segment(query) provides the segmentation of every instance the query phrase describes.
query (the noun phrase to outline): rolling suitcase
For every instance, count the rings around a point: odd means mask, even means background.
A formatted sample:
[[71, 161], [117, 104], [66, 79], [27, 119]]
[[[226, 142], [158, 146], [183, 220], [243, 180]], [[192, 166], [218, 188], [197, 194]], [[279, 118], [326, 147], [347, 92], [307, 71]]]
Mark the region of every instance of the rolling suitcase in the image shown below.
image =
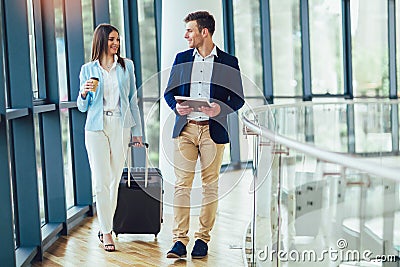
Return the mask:
[[[163, 195], [161, 171], [157, 168], [148, 168], [148, 144], [145, 144], [145, 149], [139, 148], [134, 148], [134, 150], [144, 150], [146, 162], [144, 167], [132, 167], [124, 168], [122, 176], [119, 184], [117, 205], [113, 221], [113, 230], [116, 235], [121, 234], [155, 234], [155, 238], [160, 231], [162, 220], [162, 199]], [[128, 153], [128, 166], [131, 166], [130, 159], [132, 153]], [[129, 144], [131, 150], [133, 144]]]

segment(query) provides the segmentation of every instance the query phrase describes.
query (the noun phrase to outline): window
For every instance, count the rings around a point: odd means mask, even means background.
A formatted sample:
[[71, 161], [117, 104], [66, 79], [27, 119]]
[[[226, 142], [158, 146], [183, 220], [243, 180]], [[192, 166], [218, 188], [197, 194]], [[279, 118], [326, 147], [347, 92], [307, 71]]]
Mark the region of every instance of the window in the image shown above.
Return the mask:
[[60, 101], [67, 101], [69, 100], [67, 84], [66, 60], [65, 46], [64, 27], [64, 22], [62, 0], [55, 0], [55, 18], [56, 34], [57, 56], [59, 88]]
[[[397, 62], [396, 67], [397, 85], [397, 88], [399, 88], [400, 86], [400, 6], [398, 3], [395, 5], [396, 11], [395, 9], [396, 23], [396, 64]], [[398, 89], [397, 89], [397, 93], [400, 98], [400, 90]]]
[[263, 97], [263, 83], [262, 70], [260, 28], [260, 18], [259, 1], [233, 0], [234, 20], [235, 52], [235, 53], [239, 60], [239, 64], [243, 78], [243, 83], [245, 96], [256, 96]]
[[138, 89], [143, 98], [143, 117], [145, 128], [146, 139], [149, 144], [149, 157], [153, 166], [158, 166], [159, 152], [159, 131], [160, 127], [159, 123], [160, 117], [159, 104], [160, 106], [160, 99], [157, 62], [156, 37], [154, 6], [154, 1], [150, 0], [138, 0], [138, 16], [140, 36], [140, 47], [142, 79], [142, 84]]
[[92, 38], [94, 29], [93, 18], [93, 12], [92, 1], [90, 0], [83, 0], [81, 1], [82, 7], [83, 34], [84, 48], [85, 62], [90, 62], [91, 58]]
[[343, 66], [343, 57], [342, 18], [341, 0], [312, 0], [309, 2], [310, 40], [311, 70], [312, 80], [312, 94], [344, 94]]
[[387, 5], [387, 1], [373, 0], [351, 0], [351, 20], [352, 42], [353, 78], [353, 91], [355, 97], [380, 97], [389, 95], [388, 74], [388, 56]]
[[157, 73], [157, 64], [156, 37], [155, 24], [154, 5], [154, 1], [150, 0], [138, 0], [138, 6], [140, 37], [141, 60], [142, 60], [141, 68], [142, 72], [143, 84], [142, 92], [144, 98], [154, 97], [157, 98], [159, 97], [159, 88], [158, 84], [152, 81], [149, 85], [144, 82], [153, 77], [157, 82], [158, 80], [156, 75], [154, 78], [153, 75]]
[[6, 125], [7, 143], [8, 144], [7, 151], [8, 155], [7, 156], [9, 160], [8, 165], [10, 175], [9, 179], [11, 187], [12, 206], [13, 226], [13, 232], [14, 236], [15, 248], [19, 248], [19, 233], [17, 229], [18, 229], [18, 217], [17, 213], [18, 207], [18, 203], [16, 200], [16, 196], [15, 179], [12, 175], [13, 171], [13, 163], [12, 158], [13, 160], [12, 147], [12, 141], [11, 132], [12, 132], [9, 121], [6, 121]]
[[[116, 27], [119, 31], [120, 41], [121, 44], [125, 44], [124, 35], [125, 37], [124, 28], [123, 1], [121, 0], [110, 0], [109, 2], [110, 16], [110, 24], [111, 24]], [[126, 57], [126, 49], [125, 45], [121, 45], [120, 48], [120, 54], [122, 57]]]
[[44, 183], [43, 170], [44, 172], [42, 161], [42, 148], [41, 139], [42, 141], [41, 135], [42, 137], [41, 130], [41, 120], [40, 115], [36, 114], [35, 113], [33, 117], [34, 121], [34, 131], [35, 139], [36, 161], [36, 165], [38, 184], [39, 201], [40, 213], [41, 224], [44, 225], [46, 222], [46, 214], [45, 207], [46, 199], [45, 201], [46, 192], [44, 187]]
[[75, 205], [74, 196], [74, 187], [73, 176], [71, 152], [70, 126], [69, 121], [70, 121], [69, 110], [67, 109], [60, 109], [60, 116], [62, 135], [62, 149], [63, 157], [64, 175], [66, 199], [66, 204], [67, 210]]
[[[63, 8], [62, 1], [60, 0], [55, 0], [55, 15], [57, 56], [59, 87], [60, 102], [67, 101], [69, 100], [69, 94], [67, 84], [67, 77], [66, 60], [65, 45]], [[71, 148], [70, 137], [70, 122], [68, 109], [60, 109], [60, 117], [62, 136], [62, 147], [64, 170], [64, 175], [66, 199], [66, 206], [69, 208], [75, 205], [74, 198], [74, 186], [72, 170]]]
[[158, 167], [159, 157], [159, 145], [160, 113], [160, 107], [159, 102], [154, 102], [146, 101], [143, 105], [144, 123], [145, 127], [146, 138], [146, 142], [150, 144], [149, 149], [149, 162], [150, 166]]
[[37, 65], [36, 54], [35, 35], [34, 18], [33, 13], [33, 9], [32, 0], [27, 0], [28, 15], [29, 37], [30, 56], [31, 76], [32, 84], [33, 98], [38, 100], [39, 96], [38, 82], [37, 75]]
[[271, 39], [273, 78], [274, 97], [285, 96], [302, 96], [302, 79], [301, 56], [301, 37], [299, 12], [300, 0], [270, 0]]
[[[263, 70], [261, 48], [261, 27], [260, 8], [259, 1], [233, 0], [234, 23], [235, 53], [239, 61], [239, 66], [241, 70], [243, 88], [246, 101], [245, 106], [239, 110], [239, 132], [244, 126], [240, 117], [243, 111], [250, 107], [264, 104], [263, 79]], [[252, 160], [253, 156], [253, 146], [251, 145], [252, 139], [239, 133], [240, 153], [240, 160], [245, 161]], [[230, 146], [226, 145], [224, 155], [223, 164], [227, 164], [231, 161]]]
[[[5, 45], [3, 26], [2, 20], [0, 20], [0, 55], [1, 63], [0, 61], [1, 66], [0, 69], [3, 70], [3, 73], [0, 73], [1, 80], [3, 83], [0, 87], [4, 92], [4, 102], [6, 103], [1, 103], [2, 106], [4, 104], [6, 108], [9, 108], [9, 105], [10, 101], [8, 100], [7, 83], [5, 78], [6, 76], [6, 72], [5, 59], [6, 57], [4, 49]], [[0, 5], [0, 17], [3, 17], [3, 14], [2, 5]], [[1, 94], [3, 93], [2, 91]]]

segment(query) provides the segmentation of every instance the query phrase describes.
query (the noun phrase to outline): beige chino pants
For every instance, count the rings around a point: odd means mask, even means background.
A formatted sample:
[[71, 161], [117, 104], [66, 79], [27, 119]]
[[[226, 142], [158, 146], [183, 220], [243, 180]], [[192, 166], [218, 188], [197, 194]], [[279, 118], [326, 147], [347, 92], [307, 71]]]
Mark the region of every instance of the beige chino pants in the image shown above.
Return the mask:
[[174, 139], [174, 166], [176, 178], [174, 198], [174, 214], [173, 237], [173, 242], [180, 241], [186, 245], [189, 241], [187, 234], [189, 230], [190, 216], [190, 197], [193, 181], [195, 174], [195, 168], [198, 157], [200, 159], [202, 186], [202, 203], [199, 220], [199, 229], [195, 234], [195, 239], [200, 239], [207, 243], [210, 241], [210, 232], [214, 224], [218, 202], [218, 181], [223, 155], [225, 144], [216, 144], [210, 137], [208, 124], [203, 126], [188, 123], [179, 137]]

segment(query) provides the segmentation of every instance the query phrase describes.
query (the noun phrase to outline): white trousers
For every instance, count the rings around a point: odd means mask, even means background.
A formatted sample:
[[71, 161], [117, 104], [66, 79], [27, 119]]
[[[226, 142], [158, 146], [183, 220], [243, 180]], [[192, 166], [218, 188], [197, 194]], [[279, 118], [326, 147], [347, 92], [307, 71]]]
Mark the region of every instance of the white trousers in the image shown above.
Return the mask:
[[85, 131], [85, 141], [94, 187], [94, 191], [96, 195], [96, 203], [97, 215], [100, 227], [101, 233], [109, 233], [112, 231], [113, 219], [117, 203], [118, 191], [118, 187], [125, 161], [130, 137], [130, 128], [123, 128], [120, 116], [108, 116], [104, 115], [104, 127], [102, 131]]

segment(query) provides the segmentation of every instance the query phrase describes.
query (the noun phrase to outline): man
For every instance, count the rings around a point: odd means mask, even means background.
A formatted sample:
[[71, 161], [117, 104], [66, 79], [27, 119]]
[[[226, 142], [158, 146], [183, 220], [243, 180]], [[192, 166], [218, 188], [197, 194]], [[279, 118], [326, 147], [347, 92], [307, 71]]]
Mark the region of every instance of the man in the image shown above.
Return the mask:
[[[191, 254], [193, 258], [202, 258], [207, 255], [210, 238], [210, 232], [214, 224], [217, 209], [218, 191], [218, 179], [224, 151], [224, 144], [229, 142], [227, 127], [227, 115], [238, 110], [244, 105], [242, 84], [237, 58], [222, 51], [215, 45], [212, 38], [215, 28], [215, 20], [206, 10], [188, 14], [184, 20], [186, 24], [185, 38], [191, 49], [177, 54], [170, 75], [164, 97], [168, 105], [177, 114], [173, 131], [174, 145], [174, 168], [176, 177], [174, 199], [173, 247], [167, 254], [167, 258], [177, 258], [186, 257], [186, 246], [190, 240], [187, 234], [189, 230], [190, 210], [190, 194], [195, 172], [196, 160], [200, 158], [203, 194], [202, 205], [199, 220], [199, 230], [195, 234], [196, 241]], [[203, 106], [195, 109], [184, 103], [178, 104], [174, 96], [185, 96], [194, 98], [205, 97], [211, 102], [211, 106]]]

